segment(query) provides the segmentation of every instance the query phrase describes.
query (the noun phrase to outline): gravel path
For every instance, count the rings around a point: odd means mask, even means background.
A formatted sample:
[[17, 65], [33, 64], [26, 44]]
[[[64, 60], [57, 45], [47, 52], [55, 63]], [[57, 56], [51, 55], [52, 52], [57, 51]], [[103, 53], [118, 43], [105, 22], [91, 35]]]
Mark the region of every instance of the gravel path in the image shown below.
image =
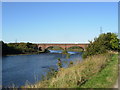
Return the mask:
[[114, 86], [114, 88], [118, 88], [118, 79], [116, 83]]
[[[118, 66], [118, 78], [114, 86], [114, 88], [118, 88], [118, 90], [120, 90], [120, 84], [119, 86], [120, 82], [120, 63]], [[119, 59], [120, 59], [120, 58], [119, 57]], [[120, 62], [120, 61], [119, 60], [119, 62]]]
[[118, 88], [118, 90], [120, 90], [120, 84], [119, 86], [120, 82], [120, 54], [118, 57], [119, 61], [118, 62], [118, 78], [114, 86], [114, 88]]

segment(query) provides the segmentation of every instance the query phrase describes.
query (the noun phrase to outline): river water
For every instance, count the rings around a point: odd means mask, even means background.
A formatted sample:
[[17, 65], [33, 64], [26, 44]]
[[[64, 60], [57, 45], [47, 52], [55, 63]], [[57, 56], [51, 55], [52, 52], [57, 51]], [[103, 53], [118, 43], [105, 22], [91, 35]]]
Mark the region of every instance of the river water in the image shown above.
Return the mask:
[[66, 55], [62, 54], [61, 55], [61, 51], [50, 50], [50, 53], [44, 53], [33, 55], [24, 55], [8, 56], [4, 56], [2, 59], [2, 85], [6, 87], [8, 86], [12, 86], [15, 85], [17, 87], [25, 85], [27, 83], [33, 84], [34, 83], [40, 80], [41, 80], [42, 76], [43, 75], [44, 75], [48, 72], [50, 67], [57, 69], [57, 61], [58, 63], [57, 59], [60, 58], [63, 64], [63, 67], [67, 67], [69, 62], [72, 61], [81, 60], [81, 54], [83, 53], [73, 52], [68, 52], [70, 53], [70, 57], [68, 58], [66, 58]]

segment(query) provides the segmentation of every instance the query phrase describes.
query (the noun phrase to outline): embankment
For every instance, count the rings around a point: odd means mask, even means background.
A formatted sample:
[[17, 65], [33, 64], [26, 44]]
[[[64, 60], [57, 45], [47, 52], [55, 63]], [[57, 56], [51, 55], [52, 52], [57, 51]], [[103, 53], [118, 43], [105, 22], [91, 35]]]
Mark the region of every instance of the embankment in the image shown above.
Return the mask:
[[116, 54], [105, 53], [107, 54], [102, 54], [89, 57], [85, 59], [81, 62], [79, 62], [76, 64], [68, 68], [62, 68], [58, 71], [56, 75], [51, 78], [47, 80], [41, 81], [33, 85], [28, 85], [24, 87], [27, 88], [112, 88], [114, 84], [116, 81], [118, 74], [118, 55]]

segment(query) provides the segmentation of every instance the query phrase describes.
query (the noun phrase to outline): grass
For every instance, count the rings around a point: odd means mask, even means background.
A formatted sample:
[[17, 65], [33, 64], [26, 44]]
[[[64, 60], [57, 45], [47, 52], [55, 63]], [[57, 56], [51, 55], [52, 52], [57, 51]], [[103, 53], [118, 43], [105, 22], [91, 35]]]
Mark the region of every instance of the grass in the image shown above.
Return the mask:
[[81, 88], [113, 88], [113, 86], [115, 83], [118, 77], [118, 57], [117, 59], [118, 55], [116, 54], [115, 53], [112, 57], [112, 58], [106, 65], [106, 66], [101, 72], [97, 73], [97, 75], [93, 77], [87, 82], [83, 85], [82, 84]]
[[28, 85], [24, 87], [31, 88], [110, 88], [114, 84], [116, 80], [118, 75], [117, 76], [118, 71], [117, 64], [118, 66], [118, 61], [117, 56], [119, 55], [113, 54], [115, 55], [111, 54], [106, 53], [106, 54], [97, 55], [89, 57], [80, 62], [79, 61], [74, 65], [68, 68], [62, 68], [58, 71], [56, 75], [51, 78], [50, 79], [41, 81], [33, 85]]

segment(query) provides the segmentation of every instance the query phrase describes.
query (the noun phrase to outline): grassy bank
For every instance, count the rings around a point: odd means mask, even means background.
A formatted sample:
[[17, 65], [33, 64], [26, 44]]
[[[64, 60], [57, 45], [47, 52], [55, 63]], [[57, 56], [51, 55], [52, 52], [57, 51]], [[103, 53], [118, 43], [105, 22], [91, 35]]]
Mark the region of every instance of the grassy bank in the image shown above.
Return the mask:
[[106, 54], [97, 55], [89, 57], [80, 62], [78, 61], [75, 65], [68, 68], [61, 68], [56, 75], [51, 78], [50, 79], [39, 82], [33, 85], [28, 85], [24, 87], [31, 88], [108, 88], [112, 87], [112, 86], [115, 82], [117, 78], [118, 69], [117, 67], [118, 63], [118, 59], [116, 54], [110, 54], [106, 53]]
[[95, 88], [113, 88], [113, 86], [115, 83], [118, 77], [118, 56], [119, 55], [115, 54], [110, 58], [110, 60], [106, 65], [106, 67], [102, 70], [100, 71], [102, 72], [98, 72], [94, 77], [91, 77], [91, 79], [83, 85], [80, 87], [85, 88], [92, 88], [90, 87]]

